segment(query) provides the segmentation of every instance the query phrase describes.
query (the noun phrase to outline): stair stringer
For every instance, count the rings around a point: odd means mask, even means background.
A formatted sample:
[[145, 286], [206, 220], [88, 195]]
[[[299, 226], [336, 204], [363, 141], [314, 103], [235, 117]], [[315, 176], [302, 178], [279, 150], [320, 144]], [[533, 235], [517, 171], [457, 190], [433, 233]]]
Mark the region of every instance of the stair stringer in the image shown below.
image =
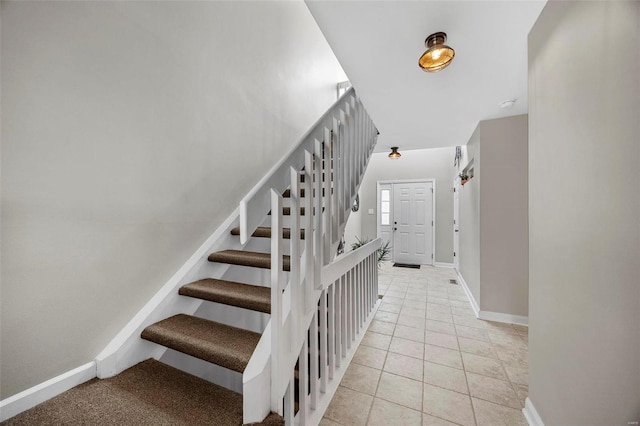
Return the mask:
[[193, 281], [206, 278], [222, 278], [231, 265], [217, 264], [208, 261], [208, 256], [211, 252], [222, 249], [243, 249], [249, 242], [241, 244], [238, 238], [233, 238], [230, 230], [239, 225], [239, 209], [235, 209], [231, 214], [211, 235], [170, 279], [159, 290], [95, 358], [97, 369], [97, 377], [102, 378], [111, 377], [148, 358], [160, 359], [168, 348], [163, 347], [140, 338], [140, 334], [144, 328], [151, 324], [176, 314], [182, 313], [193, 315], [205, 301], [188, 297], [180, 296], [178, 290], [181, 286]]

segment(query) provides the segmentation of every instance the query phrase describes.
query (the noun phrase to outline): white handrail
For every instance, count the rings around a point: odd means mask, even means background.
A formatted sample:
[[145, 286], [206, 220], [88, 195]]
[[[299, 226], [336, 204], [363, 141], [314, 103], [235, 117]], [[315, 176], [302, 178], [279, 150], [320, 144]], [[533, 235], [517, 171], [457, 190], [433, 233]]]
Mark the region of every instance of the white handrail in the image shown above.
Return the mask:
[[380, 248], [383, 240], [379, 238], [366, 244], [358, 249], [340, 257], [330, 264], [324, 267], [322, 273], [322, 281], [323, 289], [326, 289], [328, 285], [334, 282], [343, 275], [344, 271], [349, 269], [363, 260], [372, 253]]

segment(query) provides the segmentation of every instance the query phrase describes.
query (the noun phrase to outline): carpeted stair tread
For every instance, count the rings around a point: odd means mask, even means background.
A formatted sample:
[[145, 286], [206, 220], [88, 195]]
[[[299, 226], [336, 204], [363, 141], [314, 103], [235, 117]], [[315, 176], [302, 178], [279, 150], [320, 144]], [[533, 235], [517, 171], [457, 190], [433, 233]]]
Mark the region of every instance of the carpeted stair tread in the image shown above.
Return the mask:
[[[271, 238], [271, 227], [258, 227], [252, 234], [253, 237], [264, 238]], [[290, 239], [291, 233], [290, 228], [283, 228], [283, 239]], [[236, 227], [231, 230], [231, 235], [240, 235], [240, 227]], [[300, 239], [305, 239], [305, 233], [304, 229], [300, 229]]]
[[192, 297], [247, 309], [266, 313], [270, 313], [271, 302], [270, 301], [270, 288], [216, 279], [204, 279], [182, 286], [179, 290], [180, 295]]
[[179, 314], [148, 326], [144, 329], [141, 335], [142, 338], [235, 371], [242, 373], [246, 367], [253, 352], [261, 336], [257, 333], [189, 315]]
[[[209, 255], [208, 260], [212, 262], [226, 263], [230, 264], [262, 268], [270, 269], [271, 265], [271, 257], [270, 253], [265, 253], [235, 250], [223, 250], [225, 251], [216, 252]], [[283, 271], [290, 271], [290, 257], [287, 255], [283, 255]]]
[[[221, 387], [152, 359], [148, 359], [113, 377], [106, 379], [92, 379], [1, 423], [4, 426], [28, 426], [63, 425], [73, 426], [98, 425], [175, 426], [202, 426], [215, 424], [221, 426], [242, 426], [243, 406], [242, 395]], [[284, 419], [272, 412], [260, 425], [284, 425]]]

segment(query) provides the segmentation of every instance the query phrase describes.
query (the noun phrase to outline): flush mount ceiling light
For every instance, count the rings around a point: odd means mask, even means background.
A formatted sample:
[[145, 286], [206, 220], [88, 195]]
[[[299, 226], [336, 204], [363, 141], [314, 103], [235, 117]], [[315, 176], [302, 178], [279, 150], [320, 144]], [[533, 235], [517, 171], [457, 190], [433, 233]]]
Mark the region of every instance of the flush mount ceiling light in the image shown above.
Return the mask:
[[499, 106], [503, 109], [509, 108], [513, 107], [516, 102], [516, 99], [510, 99], [512, 100], [507, 100], [499, 103]]
[[444, 44], [447, 37], [446, 33], [442, 32], [436, 32], [436, 33], [429, 35], [425, 41], [425, 46], [429, 49], [419, 58], [419, 65], [422, 70], [426, 72], [437, 72], [447, 67], [453, 60], [455, 53], [452, 48]]
[[398, 147], [391, 147], [391, 153], [387, 156], [391, 159], [398, 159], [402, 156], [401, 155], [398, 151]]

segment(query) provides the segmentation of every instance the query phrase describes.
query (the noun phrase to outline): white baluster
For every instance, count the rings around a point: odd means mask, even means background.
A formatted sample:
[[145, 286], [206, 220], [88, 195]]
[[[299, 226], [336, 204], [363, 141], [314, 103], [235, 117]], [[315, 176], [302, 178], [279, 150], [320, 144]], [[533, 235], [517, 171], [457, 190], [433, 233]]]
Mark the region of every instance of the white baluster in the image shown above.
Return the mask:
[[344, 334], [343, 331], [343, 315], [342, 292], [342, 278], [338, 278], [334, 285], [334, 298], [335, 320], [335, 332], [336, 336], [335, 343], [336, 347], [335, 354], [335, 364], [338, 369], [341, 365], [342, 351], [343, 346], [342, 342]]
[[326, 393], [328, 368], [327, 365], [328, 361], [327, 356], [327, 352], [328, 325], [327, 310], [328, 294], [326, 290], [322, 290], [320, 297], [320, 306], [319, 311], [320, 321], [320, 361], [319, 359], [320, 367], [320, 390], [322, 393]]
[[327, 332], [328, 350], [328, 379], [333, 379], [336, 363], [336, 341], [337, 337], [336, 322], [336, 310], [335, 295], [336, 281], [328, 287], [328, 328]]
[[271, 188], [271, 226], [272, 230], [271, 247], [271, 334], [272, 338], [271, 347], [272, 354], [271, 371], [272, 384], [271, 401], [272, 411], [282, 414], [282, 395], [279, 394], [281, 380], [280, 371], [281, 352], [282, 314], [282, 279], [283, 275], [282, 270], [282, 198], [280, 194]]
[[323, 189], [324, 209], [323, 213], [324, 223], [323, 228], [324, 234], [323, 251], [323, 266], [329, 263], [333, 257], [331, 252], [332, 242], [332, 225], [331, 221], [332, 217], [331, 192], [332, 171], [331, 168], [332, 157], [331, 138], [331, 131], [328, 127], [324, 127], [324, 157], [323, 172], [324, 176]]
[[298, 399], [299, 403], [299, 409], [298, 416], [300, 425], [306, 425], [308, 421], [306, 421], [308, 412], [309, 404], [308, 388], [309, 386], [308, 346], [309, 342], [307, 333], [305, 332], [304, 342], [303, 343], [298, 360], [299, 370], [299, 395]]
[[290, 374], [289, 384], [287, 387], [284, 397], [284, 414], [285, 424], [292, 425], [294, 424], [295, 408], [295, 399], [294, 395], [295, 387], [295, 376], [293, 370]]
[[310, 403], [310, 409], [315, 410], [317, 406], [318, 390], [318, 377], [319, 373], [318, 362], [319, 355], [318, 344], [318, 310], [316, 306], [310, 328], [310, 343], [309, 347], [310, 359], [310, 393], [309, 397]]
[[358, 329], [360, 330], [364, 324], [366, 315], [365, 314], [365, 310], [366, 300], [364, 294], [364, 286], [365, 282], [364, 277], [364, 260], [358, 264], [358, 283], [359, 297], [358, 301], [359, 307], [359, 311], [360, 313], [358, 321]]
[[368, 257], [366, 261], [365, 267], [366, 275], [366, 282], [367, 296], [366, 300], [367, 308], [367, 317], [371, 311], [372, 306], [371, 303], [372, 297], [371, 282], [372, 282], [371, 278], [371, 273], [370, 269], [371, 259]]
[[352, 119], [350, 115], [350, 106], [348, 102], [344, 106], [344, 118], [343, 123], [344, 129], [345, 159], [345, 169], [346, 175], [345, 186], [346, 184], [345, 210], [351, 207], [352, 199], [352, 194], [351, 187], [352, 189], [353, 170], [352, 157], [353, 159], [352, 150], [352, 146], [351, 129]]
[[368, 270], [369, 272], [368, 280], [369, 284], [369, 291], [370, 295], [369, 300], [369, 306], [371, 310], [375, 304], [375, 300], [377, 296], [374, 291], [374, 277], [373, 268], [378, 266], [376, 265], [377, 257], [370, 257], [368, 262], [369, 266]]
[[346, 353], [348, 348], [351, 344], [348, 344], [349, 338], [348, 329], [349, 317], [348, 306], [347, 293], [348, 295], [347, 289], [348, 285], [347, 274], [345, 273], [341, 278], [341, 283], [340, 285], [341, 289], [341, 293], [340, 297], [342, 306], [341, 309], [341, 315], [340, 319], [341, 323], [341, 343], [342, 351], [341, 358], [346, 357]]
[[[314, 270], [314, 288], [317, 289], [321, 286], [320, 277], [322, 265], [324, 267], [323, 258], [322, 235], [323, 235], [322, 218], [322, 143], [315, 139], [314, 171], [315, 181], [313, 184], [314, 200], [314, 211], [307, 213], [313, 215], [314, 219], [314, 230], [313, 234], [314, 244], [314, 259], [315, 263]], [[312, 308], [316, 308], [316, 301], [308, 301], [314, 305], [312, 306], [307, 305], [307, 311]]]
[[290, 237], [290, 280], [291, 318], [289, 322], [291, 328], [290, 333], [289, 344], [286, 346], [288, 351], [297, 350], [292, 347], [298, 340], [298, 335], [299, 319], [304, 316], [304, 312], [300, 312], [300, 306], [297, 302], [299, 298], [301, 278], [300, 257], [300, 223], [301, 219], [300, 212], [300, 177], [299, 172], [291, 166], [290, 173]]
[[354, 338], [358, 335], [360, 331], [361, 307], [361, 299], [360, 284], [361, 280], [359, 267], [360, 263], [357, 263], [354, 268], [354, 278], [353, 282], [354, 288], [354, 307], [355, 313], [354, 334]]
[[378, 300], [378, 279], [377, 272], [378, 274], [377, 252], [373, 257], [372, 265], [371, 269], [372, 275], [372, 296], [373, 302], [372, 300], [372, 305], [376, 304]]
[[304, 225], [305, 231], [305, 251], [304, 255], [305, 261], [305, 274], [303, 283], [304, 291], [302, 295], [301, 306], [305, 306], [304, 312], [306, 313], [307, 304], [315, 287], [314, 278], [315, 280], [315, 268], [313, 240], [314, 240], [313, 215], [313, 195], [314, 190], [313, 181], [313, 156], [309, 151], [305, 151], [304, 187], [305, 191], [304, 205], [305, 209]]
[[338, 127], [334, 136], [337, 140], [338, 146], [337, 150], [339, 159], [338, 164], [338, 174], [339, 178], [338, 183], [338, 206], [339, 220], [341, 225], [345, 223], [345, 190], [344, 192], [345, 184], [345, 166], [344, 157], [343, 128], [344, 111], [340, 110], [340, 116], [338, 120]]
[[348, 328], [348, 332], [347, 347], [350, 349], [355, 336], [354, 332], [355, 316], [353, 286], [353, 268], [347, 272], [347, 298]]
[[338, 120], [334, 117], [332, 121], [332, 131], [331, 135], [332, 145], [331, 149], [332, 163], [332, 178], [333, 176], [332, 186], [333, 190], [331, 196], [333, 225], [332, 230], [333, 243], [338, 243], [341, 238], [339, 231], [341, 222], [339, 210], [339, 163], [338, 165], [339, 157], [338, 128]]
[[366, 303], [364, 286], [365, 282], [364, 277], [364, 270], [363, 268], [364, 264], [364, 260], [358, 264], [358, 272], [359, 278], [358, 283], [358, 287], [360, 294], [359, 300], [358, 301], [360, 313], [358, 327], [360, 330], [364, 324], [364, 320], [366, 316], [365, 311], [365, 307]]

